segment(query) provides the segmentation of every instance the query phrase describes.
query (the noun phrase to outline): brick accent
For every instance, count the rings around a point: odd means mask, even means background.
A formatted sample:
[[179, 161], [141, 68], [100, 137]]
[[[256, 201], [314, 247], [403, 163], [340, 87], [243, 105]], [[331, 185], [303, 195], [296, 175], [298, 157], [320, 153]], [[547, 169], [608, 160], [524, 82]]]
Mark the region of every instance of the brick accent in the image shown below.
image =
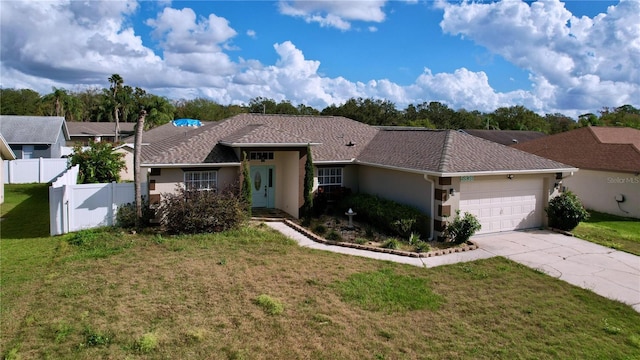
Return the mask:
[[438, 181], [439, 185], [451, 185], [452, 183], [452, 178], [450, 177], [440, 177]]
[[443, 202], [448, 200], [448, 191], [444, 189], [435, 189], [434, 194], [435, 200], [442, 201], [444, 201]]
[[444, 217], [449, 216], [451, 216], [451, 206], [449, 205], [438, 205], [438, 216]]
[[434, 223], [434, 230], [439, 232], [444, 231], [444, 230], [446, 227], [446, 221], [441, 221], [435, 220]]
[[160, 204], [161, 199], [161, 195], [159, 194], [151, 194], [149, 197], [149, 201], [150, 205], [155, 205]]
[[149, 183], [149, 190], [155, 190], [156, 186], [156, 180], [150, 180]]

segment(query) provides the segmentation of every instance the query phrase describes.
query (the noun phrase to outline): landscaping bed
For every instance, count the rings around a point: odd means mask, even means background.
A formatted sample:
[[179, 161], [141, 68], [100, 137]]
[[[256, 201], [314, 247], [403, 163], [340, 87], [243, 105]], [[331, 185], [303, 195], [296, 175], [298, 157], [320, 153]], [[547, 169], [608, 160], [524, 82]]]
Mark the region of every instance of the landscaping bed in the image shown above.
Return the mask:
[[310, 223], [305, 225], [303, 220], [285, 221], [288, 225], [303, 233], [314, 241], [335, 245], [412, 257], [429, 257], [477, 249], [477, 245], [470, 241], [460, 244], [451, 242], [431, 241], [414, 237], [410, 239], [401, 239], [397, 236], [386, 234], [377, 230], [369, 224], [353, 220], [350, 227], [347, 215], [342, 216], [323, 215], [312, 219]]

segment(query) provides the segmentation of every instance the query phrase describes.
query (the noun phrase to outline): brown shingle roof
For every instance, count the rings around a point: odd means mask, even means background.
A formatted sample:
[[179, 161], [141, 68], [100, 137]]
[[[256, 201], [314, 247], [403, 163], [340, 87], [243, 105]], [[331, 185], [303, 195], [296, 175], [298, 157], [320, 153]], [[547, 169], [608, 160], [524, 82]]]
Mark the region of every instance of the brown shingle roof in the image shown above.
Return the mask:
[[546, 136], [546, 134], [542, 132], [536, 131], [503, 130], [467, 129], [464, 129], [463, 132], [478, 137], [504, 145], [512, 145], [517, 143], [521, 143]]
[[[178, 127], [173, 125], [173, 122], [169, 122], [169, 123], [153, 128], [143, 132], [142, 143], [147, 144], [154, 143], [162, 140], [170, 138], [176, 135], [181, 135], [186, 136], [192, 131], [200, 127]], [[133, 143], [135, 139], [133, 135], [123, 140], [126, 143]], [[216, 122], [201, 122], [203, 126], [209, 124]]]
[[[341, 161], [348, 162], [355, 158], [375, 135], [379, 129], [343, 117], [329, 116], [304, 116], [249, 114], [240, 114], [224, 121], [208, 124], [184, 134], [179, 134], [151, 144], [143, 148], [143, 164], [186, 164], [238, 162], [239, 160], [228, 147], [219, 143], [224, 140], [241, 139], [248, 144], [254, 143], [279, 145], [289, 143], [321, 143], [313, 147], [313, 162], [332, 161]], [[265, 125], [261, 127], [250, 128], [250, 125]], [[346, 146], [350, 143], [356, 146]]]
[[562, 163], [537, 156], [483, 139], [453, 130], [392, 130], [388, 129], [379, 132], [358, 158], [358, 162], [444, 174], [463, 173], [468, 172], [472, 173], [521, 171], [552, 170], [567, 169], [572, 167]]
[[[66, 123], [70, 136], [114, 136], [115, 130], [115, 122], [81, 122], [67, 121]], [[133, 133], [134, 131], [135, 123], [120, 122], [119, 124], [121, 136], [124, 133]]]
[[640, 172], [640, 130], [629, 128], [601, 127], [586, 127], [530, 141], [522, 144], [514, 145], [515, 148], [565, 163], [580, 168], [595, 170], [615, 171], [635, 173]]

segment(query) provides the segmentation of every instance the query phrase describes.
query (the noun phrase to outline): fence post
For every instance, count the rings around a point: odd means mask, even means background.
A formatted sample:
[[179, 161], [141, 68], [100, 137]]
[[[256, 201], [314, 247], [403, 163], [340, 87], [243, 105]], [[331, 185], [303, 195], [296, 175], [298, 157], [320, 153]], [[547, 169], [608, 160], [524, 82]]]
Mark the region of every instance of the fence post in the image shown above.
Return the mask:
[[111, 208], [110, 206], [111, 214], [111, 223], [108, 225], [113, 226], [115, 223], [116, 215], [117, 211], [116, 200], [116, 183], [114, 180], [111, 184]]
[[8, 161], [8, 183], [11, 184], [13, 183], [13, 172], [14, 174], [13, 168], [14, 164], [13, 161]]
[[39, 178], [39, 183], [43, 183], [44, 181], [44, 165], [43, 158], [41, 157], [39, 157], [39, 168], [38, 166], [39, 171], [38, 180]]

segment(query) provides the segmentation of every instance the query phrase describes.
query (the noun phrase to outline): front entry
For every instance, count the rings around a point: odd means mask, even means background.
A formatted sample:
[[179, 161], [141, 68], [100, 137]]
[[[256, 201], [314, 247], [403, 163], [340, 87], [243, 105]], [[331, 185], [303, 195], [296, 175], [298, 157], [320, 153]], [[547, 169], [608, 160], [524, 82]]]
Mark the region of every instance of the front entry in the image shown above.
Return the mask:
[[255, 166], [251, 165], [250, 171], [252, 190], [252, 207], [259, 208], [275, 208], [275, 175], [274, 166], [266, 165], [268, 166]]

